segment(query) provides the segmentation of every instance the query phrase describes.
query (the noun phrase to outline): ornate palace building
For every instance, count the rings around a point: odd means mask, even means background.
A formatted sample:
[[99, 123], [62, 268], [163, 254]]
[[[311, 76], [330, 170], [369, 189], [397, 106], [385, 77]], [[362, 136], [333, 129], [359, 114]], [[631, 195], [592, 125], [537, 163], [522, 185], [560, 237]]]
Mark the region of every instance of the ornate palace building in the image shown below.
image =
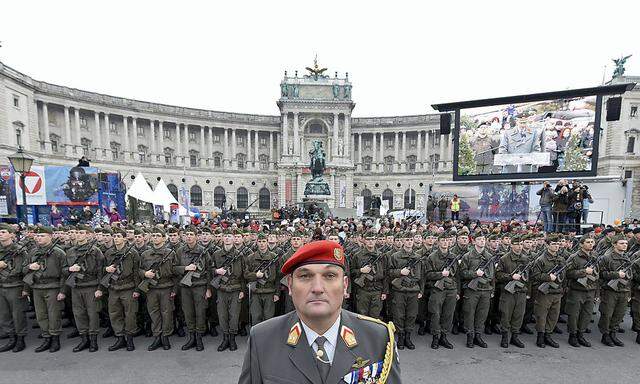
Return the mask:
[[[309, 154], [313, 141], [320, 141], [326, 153], [326, 170], [324, 176], [332, 192], [327, 201], [332, 208], [353, 208], [355, 196], [365, 196], [365, 207], [373, 195], [389, 200], [391, 208], [422, 208], [430, 184], [451, 180], [452, 162], [451, 136], [439, 134], [439, 114], [384, 117], [353, 117], [352, 85], [347, 74], [328, 76], [317, 65], [304, 75], [285, 73], [280, 86], [281, 96], [277, 103], [280, 114], [271, 116], [197, 109], [122, 98], [38, 81], [0, 62], [0, 162], [7, 164], [7, 158], [20, 145], [42, 165], [75, 165], [82, 155], [88, 156], [92, 165], [104, 171], [118, 171], [128, 185], [139, 170], [153, 186], [161, 176], [175, 195], [180, 187], [190, 191], [191, 204], [207, 211], [223, 205], [265, 212], [271, 208], [302, 201], [305, 183], [310, 179]], [[636, 139], [638, 132], [638, 88], [623, 105], [623, 120], [617, 123], [625, 129], [605, 129], [600, 165], [605, 174], [632, 177], [638, 162]]]

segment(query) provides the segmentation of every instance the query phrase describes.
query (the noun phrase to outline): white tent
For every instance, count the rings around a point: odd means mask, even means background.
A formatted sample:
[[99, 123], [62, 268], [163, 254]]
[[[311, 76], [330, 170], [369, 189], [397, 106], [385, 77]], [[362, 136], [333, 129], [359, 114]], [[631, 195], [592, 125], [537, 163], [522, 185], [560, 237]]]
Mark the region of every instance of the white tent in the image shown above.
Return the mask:
[[136, 176], [133, 183], [127, 190], [125, 197], [126, 199], [130, 196], [139, 200], [150, 203], [155, 203], [155, 195], [143, 175], [139, 172]]
[[156, 185], [154, 192], [153, 190], [154, 196], [154, 205], [159, 205], [163, 207], [163, 212], [170, 212], [170, 204], [179, 204], [175, 198], [168, 189], [163, 179], [160, 179]]

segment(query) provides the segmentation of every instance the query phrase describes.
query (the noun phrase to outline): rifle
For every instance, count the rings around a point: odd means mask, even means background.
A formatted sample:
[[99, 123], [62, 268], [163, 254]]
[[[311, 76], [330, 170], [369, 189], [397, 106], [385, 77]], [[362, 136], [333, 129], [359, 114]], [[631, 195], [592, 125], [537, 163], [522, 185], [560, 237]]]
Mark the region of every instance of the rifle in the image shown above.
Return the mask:
[[[450, 260], [444, 267], [443, 270], [450, 270], [453, 266], [454, 265], [460, 261], [463, 255], [459, 253], [459, 255]], [[443, 277], [435, 282], [434, 287], [440, 290], [444, 290], [444, 283], [446, 278], [444, 277]]]
[[[629, 283], [629, 281], [626, 277], [624, 278], [618, 278], [610, 280], [606, 285], [615, 291], [618, 291], [620, 288], [620, 284], [626, 287]], [[640, 261], [640, 256], [634, 259], [624, 263], [617, 269], [617, 272], [624, 272], [626, 275], [636, 262]]]
[[201, 278], [201, 272], [204, 268], [201, 261], [203, 256], [208, 252], [208, 248], [204, 247], [203, 251], [194, 259], [191, 260], [191, 264], [196, 264], [196, 270], [187, 272], [180, 281], [180, 285], [181, 284], [187, 287], [191, 287], [193, 285], [192, 278]]
[[553, 274], [557, 276], [556, 281], [550, 282], [545, 282], [541, 284], [538, 288], [539, 291], [544, 294], [548, 294], [550, 289], [558, 289], [560, 286], [557, 284], [563, 282], [560, 276], [569, 265], [571, 262], [571, 257], [564, 265], [558, 264], [554, 266], [551, 270], [546, 273], [549, 274]]
[[241, 252], [240, 254], [239, 250], [233, 258], [226, 258], [221, 267], [228, 272], [223, 275], [217, 275], [212, 279], [210, 283], [214, 289], [219, 289], [221, 282], [227, 283], [229, 279], [228, 275], [231, 273], [231, 268], [235, 261], [241, 256]]
[[76, 258], [76, 263], [79, 259], [81, 264], [81, 271], [75, 272], [71, 272], [66, 281], [65, 284], [71, 288], [76, 288], [77, 284], [77, 278], [83, 279], [85, 275], [81, 272], [86, 269], [86, 259], [85, 259], [88, 254], [93, 248], [97, 241], [98, 240], [94, 240], [93, 242], [89, 244], [88, 248], [81, 257]]
[[122, 263], [126, 257], [130, 254], [131, 250], [136, 246], [133, 242], [125, 251], [124, 253], [116, 258], [112, 264], [116, 266], [116, 270], [112, 273], [108, 273], [104, 275], [100, 282], [100, 286], [101, 285], [108, 289], [111, 285], [113, 280], [113, 282], [118, 281], [122, 272], [121, 267], [122, 269]]
[[382, 257], [383, 254], [380, 252], [376, 255], [370, 256], [368, 260], [363, 264], [361, 268], [367, 266], [371, 267], [370, 273], [362, 274], [357, 278], [353, 280], [354, 284], [362, 288], [366, 287], [365, 286], [365, 280], [373, 281], [372, 273], [375, 274], [374, 267], [379, 261]]
[[8, 253], [1, 261], [4, 261], [7, 265], [7, 267], [1, 270], [0, 271], [0, 279], [6, 279], [13, 268], [12, 263], [13, 258], [24, 249], [27, 245], [25, 242], [24, 244], [20, 245], [17, 249], [12, 252]]
[[160, 260], [155, 262], [151, 265], [150, 270], [155, 274], [154, 278], [146, 278], [138, 285], [137, 289], [145, 294], [149, 292], [150, 286], [156, 286], [160, 277], [158, 271], [161, 266], [167, 261], [169, 260], [172, 255], [176, 253], [175, 250], [171, 250]]
[[[479, 286], [480, 282], [485, 282], [487, 279], [483, 273], [483, 276], [478, 276], [472, 279], [467, 285], [468, 288], [474, 290], [474, 291], [478, 289], [478, 284]], [[478, 267], [478, 269], [486, 273], [485, 270], [488, 267], [493, 264], [495, 264], [496, 259], [499, 259], [499, 254], [488, 259], [482, 264]]]
[[[576, 281], [581, 285], [587, 288], [589, 280], [590, 281], [598, 281], [597, 277], [593, 274], [589, 275], [584, 276], [586, 277], [578, 278]], [[592, 268], [595, 269], [599, 263], [601, 257], [594, 257], [584, 265], [584, 269], [588, 268]]]
[[41, 257], [37, 257], [34, 261], [40, 265], [40, 269], [36, 271], [30, 271], [23, 277], [23, 282], [29, 286], [33, 286], [36, 277], [40, 278], [46, 268], [46, 259], [57, 244], [60, 240], [59, 238], [55, 238], [47, 250]]
[[406, 276], [402, 276], [397, 278], [395, 278], [391, 281], [391, 285], [395, 288], [399, 290], [404, 286], [409, 286], [410, 283], [414, 283], [411, 280], [405, 283], [406, 279], [404, 278], [410, 278], [413, 269], [417, 264], [423, 260], [424, 256], [418, 258], [412, 258], [402, 269], [406, 268], [410, 270], [410, 274]]
[[514, 295], [516, 288], [522, 288], [526, 285], [523, 282], [529, 281], [527, 276], [526, 276], [531, 268], [532, 268], [537, 258], [535, 258], [525, 265], [523, 264], [519, 265], [513, 272], [511, 275], [518, 274], [522, 275], [521, 280], [512, 280], [506, 284], [504, 288], [506, 292]]
[[264, 285], [269, 278], [268, 272], [270, 268], [275, 262], [279, 260], [279, 255], [277, 255], [273, 258], [268, 260], [264, 260], [254, 272], [255, 274], [259, 271], [264, 271], [264, 275], [262, 278], [258, 279], [254, 282], [247, 284], [250, 292], [256, 288], [257, 284]]

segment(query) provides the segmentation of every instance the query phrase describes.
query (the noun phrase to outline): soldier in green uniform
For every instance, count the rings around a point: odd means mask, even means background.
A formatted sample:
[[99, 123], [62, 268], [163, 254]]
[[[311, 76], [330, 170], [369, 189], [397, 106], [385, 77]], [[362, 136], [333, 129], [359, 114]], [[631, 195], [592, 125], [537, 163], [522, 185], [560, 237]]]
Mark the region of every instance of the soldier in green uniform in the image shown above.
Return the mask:
[[275, 305], [280, 299], [278, 290], [276, 289], [280, 282], [281, 277], [279, 271], [281, 264], [279, 256], [275, 253], [269, 250], [268, 236], [261, 232], [257, 236], [257, 250], [251, 253], [247, 259], [244, 274], [244, 279], [249, 285], [249, 296], [250, 302], [251, 324], [253, 326], [258, 324], [273, 317], [275, 313]]
[[[204, 351], [202, 337], [206, 332], [207, 328], [206, 317], [207, 300], [212, 296], [212, 291], [208, 285], [211, 279], [210, 266], [210, 256], [208, 250], [199, 243], [197, 237], [198, 231], [196, 227], [190, 226], [184, 230], [185, 244], [177, 250], [177, 262], [174, 268], [175, 274], [182, 279], [180, 283], [181, 307], [186, 322], [189, 335], [188, 341], [181, 347], [182, 351], [194, 348], [198, 351]], [[185, 280], [188, 274], [189, 279]]]
[[[418, 335], [425, 335], [430, 329], [430, 320], [431, 316], [428, 310], [428, 304], [431, 291], [430, 286], [425, 285], [424, 293], [419, 302], [419, 310], [417, 319], [419, 326], [418, 331]], [[437, 239], [437, 237], [429, 231], [424, 231], [421, 236], [423, 237], [422, 246], [422, 253], [425, 259], [433, 252], [436, 247], [434, 245]]]
[[28, 293], [23, 281], [23, 265], [27, 257], [27, 248], [19, 246], [15, 241], [15, 230], [10, 224], [0, 223], [0, 319], [9, 319], [6, 324], [2, 324], [2, 331], [9, 336], [9, 341], [0, 348], [0, 352], [5, 352], [11, 350], [14, 352], [19, 352], [25, 349], [25, 337], [27, 333], [27, 322], [25, 314]]
[[46, 350], [57, 352], [60, 348], [60, 342], [59, 337], [62, 331], [61, 320], [61, 312], [65, 295], [62, 290], [65, 280], [63, 270], [66, 266], [66, 253], [52, 243], [52, 228], [44, 226], [36, 229], [35, 239], [36, 247], [30, 251], [27, 262], [23, 267], [23, 272], [26, 280], [34, 282], [29, 286], [33, 291], [33, 297], [37, 320], [42, 332], [43, 340], [42, 344], [34, 352], [42, 352]]
[[[291, 235], [289, 243], [285, 245], [285, 250], [281, 260], [283, 265], [303, 244], [302, 239], [303, 234], [300, 232], [296, 232]], [[282, 293], [280, 296], [282, 300], [284, 295], [284, 304], [283, 313], [287, 313], [293, 311], [294, 309], [293, 303], [290, 296], [288, 294], [288, 289], [283, 283], [281, 286]]]
[[365, 236], [365, 247], [359, 250], [353, 257], [351, 264], [351, 282], [357, 287], [355, 292], [356, 298], [356, 313], [375, 318], [379, 318], [381, 313], [383, 301], [387, 298], [388, 289], [387, 280], [385, 275], [386, 267], [386, 260], [382, 253], [376, 249], [376, 238], [374, 232], [368, 232]]
[[481, 337], [481, 333], [484, 328], [485, 322], [489, 312], [490, 302], [494, 290], [495, 278], [495, 258], [485, 249], [486, 241], [485, 235], [481, 232], [477, 232], [474, 237], [473, 245], [469, 251], [462, 257], [460, 267], [460, 276], [462, 281], [463, 295], [464, 299], [463, 304], [463, 315], [465, 328], [467, 331], [467, 340], [466, 347], [472, 348], [476, 345], [486, 349], [487, 345]]
[[[175, 252], [166, 247], [166, 235], [163, 229], [153, 228], [151, 236], [151, 245], [140, 257], [139, 275], [142, 281], [138, 289], [145, 293], [147, 309], [151, 318], [151, 324], [154, 340], [148, 348], [149, 352], [161, 347], [166, 350], [171, 348], [169, 337], [173, 332], [173, 315], [174, 305], [173, 300], [176, 294], [173, 268], [176, 262]], [[146, 286], [143, 290], [141, 286]]]
[[[451, 232], [448, 238], [450, 243], [449, 246], [449, 252], [455, 257], [461, 257], [469, 251], [469, 233], [468, 228], [464, 227], [457, 232]], [[453, 319], [453, 328], [452, 333], [456, 334], [469, 331], [464, 327], [463, 306], [463, 299], [457, 301]]]
[[[212, 255], [220, 249], [221, 249], [222, 239], [222, 233], [221, 229], [217, 229], [215, 235], [214, 235], [209, 228], [205, 227], [201, 229], [201, 233], [199, 237], [199, 243], [209, 252], [209, 260]], [[206, 317], [207, 321], [208, 333], [213, 337], [217, 337], [218, 333], [216, 328], [219, 322], [218, 319], [216, 304], [217, 300], [217, 291], [212, 289], [212, 295], [207, 301]]]
[[529, 261], [523, 250], [523, 240], [517, 235], [512, 237], [510, 245], [511, 250], [501, 257], [496, 268], [496, 291], [501, 290], [499, 308], [501, 315], [501, 347], [506, 348], [511, 344], [519, 348], [524, 348], [524, 345], [518, 336], [523, 322], [529, 286], [524, 280], [524, 270]]
[[112, 328], [116, 337], [116, 342], [107, 349], [113, 351], [125, 348], [129, 351], [135, 350], [133, 338], [137, 331], [136, 315], [138, 310], [138, 301], [134, 296], [134, 290], [140, 282], [139, 272], [139, 255], [132, 245], [126, 245], [126, 233], [123, 229], [115, 228], [112, 235], [114, 246], [107, 249], [104, 255], [105, 261], [105, 273], [111, 276], [107, 281], [102, 280], [103, 290], [108, 290], [108, 312]]
[[622, 322], [630, 298], [631, 286], [631, 281], [633, 277], [630, 260], [626, 254], [628, 243], [627, 239], [622, 235], [616, 235], [610, 238], [611, 247], [605, 252], [598, 265], [601, 281], [600, 295], [601, 301], [599, 308], [600, 312], [600, 318], [597, 326], [602, 334], [602, 344], [609, 346], [624, 346], [624, 343], [618, 339], [616, 334], [620, 323]]
[[418, 309], [418, 300], [422, 297], [424, 284], [423, 263], [421, 256], [414, 253], [413, 244], [413, 238], [411, 234], [406, 234], [403, 240], [403, 245], [401, 249], [392, 254], [388, 261], [390, 284], [393, 297], [392, 302], [392, 313], [394, 324], [397, 328], [398, 332], [398, 341], [397, 345], [399, 349], [407, 348], [411, 350], [416, 349], [411, 339], [411, 335], [415, 327]]
[[584, 338], [584, 334], [591, 321], [594, 301], [599, 281], [599, 276], [596, 263], [597, 259], [593, 251], [595, 244], [595, 240], [587, 236], [582, 236], [580, 240], [580, 250], [570, 256], [566, 273], [568, 284], [568, 290], [565, 309], [568, 315], [569, 344], [575, 347], [585, 346], [590, 348], [591, 344]]
[[244, 261], [239, 249], [234, 246], [234, 235], [230, 232], [226, 232], [223, 238], [223, 247], [212, 255], [212, 272], [215, 280], [218, 280], [217, 286], [214, 285], [218, 295], [217, 308], [218, 316], [223, 334], [223, 339], [217, 350], [221, 352], [227, 349], [234, 351], [238, 348], [234, 337], [238, 334], [240, 309], [241, 302], [244, 297], [243, 287], [245, 286], [244, 277]]
[[99, 330], [98, 301], [102, 296], [102, 291], [99, 286], [103, 271], [104, 258], [102, 253], [94, 242], [89, 242], [89, 233], [93, 232], [90, 226], [78, 225], [76, 233], [76, 245], [67, 252], [68, 267], [62, 271], [68, 276], [67, 284], [71, 289], [73, 312], [77, 329], [82, 339], [72, 352], [79, 352], [87, 349], [91, 352], [98, 351], [97, 337]]
[[535, 291], [534, 312], [536, 323], [537, 338], [536, 343], [538, 347], [543, 348], [547, 345], [555, 348], [559, 347], [558, 343], [552, 339], [551, 335], [557, 323], [560, 310], [563, 289], [561, 283], [564, 272], [560, 272], [566, 261], [559, 255], [560, 237], [554, 233], [546, 237], [547, 248], [545, 252], [537, 258], [532, 267], [530, 280], [532, 285], [532, 290]]
[[430, 322], [432, 338], [431, 349], [437, 349], [441, 346], [451, 350], [454, 346], [447, 340], [447, 334], [452, 327], [453, 315], [456, 305], [457, 300], [459, 299], [457, 274], [459, 265], [457, 257], [449, 252], [449, 242], [450, 234], [444, 232], [438, 236], [437, 247], [428, 257], [425, 263], [425, 290], [430, 290], [431, 292], [428, 303], [428, 311], [431, 316]]

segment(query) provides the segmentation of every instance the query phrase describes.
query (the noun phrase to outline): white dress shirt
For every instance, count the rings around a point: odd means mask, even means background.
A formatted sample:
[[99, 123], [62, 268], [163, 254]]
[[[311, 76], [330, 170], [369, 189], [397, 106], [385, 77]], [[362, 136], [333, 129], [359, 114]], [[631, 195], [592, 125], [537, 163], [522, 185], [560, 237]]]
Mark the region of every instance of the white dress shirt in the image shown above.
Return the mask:
[[300, 321], [304, 330], [308, 343], [316, 353], [318, 351], [318, 347], [315, 341], [317, 337], [322, 336], [326, 337], [326, 342], [324, 344], [324, 348], [327, 354], [327, 359], [332, 364], [334, 356], [337, 343], [338, 336], [340, 324], [341, 316], [338, 317], [335, 322], [325, 333], [321, 335], [317, 333], [307, 326], [302, 320]]

